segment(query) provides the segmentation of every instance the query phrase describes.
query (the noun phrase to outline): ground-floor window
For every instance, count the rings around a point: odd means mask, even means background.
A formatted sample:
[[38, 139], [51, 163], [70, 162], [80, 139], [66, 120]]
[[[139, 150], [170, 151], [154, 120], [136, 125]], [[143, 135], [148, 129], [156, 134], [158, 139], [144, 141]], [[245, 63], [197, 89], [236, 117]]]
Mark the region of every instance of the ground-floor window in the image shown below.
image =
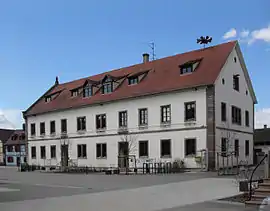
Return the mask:
[[36, 158], [36, 148], [37, 147], [33, 146], [31, 148], [31, 158], [34, 159]]
[[239, 156], [239, 140], [237, 139], [235, 139], [234, 152], [235, 150], [235, 156]]
[[222, 156], [226, 156], [227, 152], [227, 139], [226, 138], [222, 138], [221, 141], [221, 149], [222, 155], [221, 153]]
[[52, 145], [50, 148], [51, 152], [51, 156], [52, 160], [54, 158], [56, 158], [56, 145]]
[[245, 143], [245, 156], [249, 156], [249, 140], [246, 140]]
[[7, 162], [9, 163], [13, 163], [14, 162], [14, 158], [10, 156], [8, 157], [7, 158]]
[[107, 156], [107, 147], [106, 143], [100, 143], [96, 144], [96, 157], [99, 158], [106, 158]]
[[188, 139], [185, 139], [185, 156], [192, 156], [196, 155], [196, 139], [192, 138]]
[[27, 163], [27, 159], [28, 158], [24, 157], [24, 163]]
[[86, 144], [79, 144], [81, 145], [77, 145], [77, 157], [80, 158], [87, 158], [87, 155]]
[[40, 149], [40, 155], [41, 159], [46, 159], [46, 150], [45, 146], [41, 146]]
[[148, 157], [148, 141], [139, 141], [139, 157]]
[[161, 157], [170, 157], [171, 155], [171, 140], [169, 139], [165, 140], [161, 140]]

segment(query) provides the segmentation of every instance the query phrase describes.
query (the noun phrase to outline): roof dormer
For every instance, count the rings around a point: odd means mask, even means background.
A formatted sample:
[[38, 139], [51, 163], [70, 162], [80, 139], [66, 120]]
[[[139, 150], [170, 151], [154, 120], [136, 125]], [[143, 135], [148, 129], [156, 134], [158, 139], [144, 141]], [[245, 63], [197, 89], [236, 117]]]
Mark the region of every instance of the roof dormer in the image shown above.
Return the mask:
[[189, 61], [179, 66], [180, 68], [180, 74], [182, 75], [194, 72], [196, 70], [200, 63], [202, 59], [199, 59], [195, 60]]
[[107, 94], [113, 92], [113, 81], [111, 77], [106, 77], [106, 79], [105, 77], [103, 81], [102, 79], [102, 94]]

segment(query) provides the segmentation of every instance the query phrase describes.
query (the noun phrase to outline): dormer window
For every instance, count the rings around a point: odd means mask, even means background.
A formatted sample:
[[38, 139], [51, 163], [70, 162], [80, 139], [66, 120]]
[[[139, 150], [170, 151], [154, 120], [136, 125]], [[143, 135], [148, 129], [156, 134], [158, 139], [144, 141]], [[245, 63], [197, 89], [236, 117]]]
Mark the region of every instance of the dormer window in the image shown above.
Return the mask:
[[74, 97], [78, 96], [78, 90], [72, 90], [71, 93], [72, 97]]
[[235, 74], [237, 75], [233, 75], [233, 89], [237, 91], [239, 91], [239, 74]]
[[113, 82], [111, 80], [107, 79], [103, 84], [102, 89], [102, 93], [105, 94], [111, 93], [113, 90]]
[[89, 83], [85, 85], [83, 89], [83, 97], [91, 97], [92, 95], [92, 87]]
[[128, 83], [129, 85], [138, 84], [138, 76], [133, 77], [135, 76], [128, 78]]
[[187, 64], [180, 67], [180, 74], [192, 73], [193, 71], [193, 64]]
[[51, 96], [46, 96], [45, 98], [45, 102], [50, 102], [51, 100]]

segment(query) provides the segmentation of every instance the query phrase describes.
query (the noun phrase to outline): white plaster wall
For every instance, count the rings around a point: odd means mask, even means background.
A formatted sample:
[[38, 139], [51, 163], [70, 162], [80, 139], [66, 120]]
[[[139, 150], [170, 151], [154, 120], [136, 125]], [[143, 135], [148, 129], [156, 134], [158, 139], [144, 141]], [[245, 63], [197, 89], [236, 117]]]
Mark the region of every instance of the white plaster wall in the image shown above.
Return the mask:
[[[253, 106], [253, 101], [249, 91], [247, 83], [245, 79], [243, 69], [241, 68], [240, 61], [237, 54], [236, 50], [234, 49], [228, 58], [227, 62], [224, 66], [222, 71], [215, 83], [215, 97], [216, 117], [216, 127], [228, 128], [229, 129], [236, 130], [239, 132], [233, 132], [239, 140], [240, 152], [239, 159], [247, 159], [250, 165], [253, 163], [253, 136], [252, 134], [254, 129], [253, 126], [254, 111]], [[241, 108], [242, 124], [241, 126], [232, 123], [231, 116], [231, 106], [233, 105]], [[219, 152], [221, 144], [221, 138], [225, 136], [227, 138], [228, 134], [219, 130], [221, 129], [216, 129], [216, 151]], [[222, 123], [221, 118], [221, 102], [225, 102], [227, 110], [227, 121]], [[239, 84], [240, 88], [239, 92], [233, 89], [233, 75], [238, 74], [240, 75], [239, 80], [240, 78]], [[244, 153], [244, 148], [245, 140], [249, 140], [250, 144], [250, 156], [246, 158], [242, 153]], [[245, 110], [249, 110], [249, 127], [245, 127]], [[236, 64], [234, 61], [234, 57], [238, 58], [237, 59]], [[222, 84], [222, 79], [225, 79], [225, 84]], [[248, 94], [245, 92], [248, 91]]]
[[[138, 160], [138, 166], [142, 166], [142, 163], [146, 160], [150, 159], [155, 162], [163, 161], [173, 161], [176, 159], [184, 159], [186, 166], [190, 168], [194, 168], [199, 167], [196, 163], [193, 157], [185, 157], [184, 151], [185, 141], [186, 138], [196, 138], [197, 151], [205, 149], [206, 145], [205, 136], [206, 138], [206, 129], [200, 129], [196, 130], [176, 131], [170, 132], [150, 133], [146, 134], [142, 134], [136, 135], [136, 139], [134, 142], [134, 149], [131, 154], [134, 154]], [[78, 163], [79, 166], [83, 166], [106, 167], [110, 166], [115, 167], [118, 165], [118, 161], [117, 157], [118, 153], [118, 144], [121, 140], [121, 136], [118, 135], [114, 136], [105, 136], [86, 138], [75, 138], [70, 140], [69, 155], [71, 159]], [[34, 164], [45, 165], [51, 164], [52, 165], [59, 164], [61, 159], [60, 148], [60, 140], [51, 140], [49, 141], [33, 141], [29, 142], [29, 152], [31, 152], [31, 147], [36, 145], [37, 155], [36, 159], [32, 159], [30, 154], [29, 157], [29, 162]], [[171, 139], [171, 158], [161, 158], [160, 153], [160, 139]], [[138, 149], [138, 142], [144, 140], [148, 141], [149, 154], [148, 158], [139, 158]], [[107, 143], [107, 159], [102, 159], [96, 158], [96, 143]], [[77, 144], [87, 144], [87, 159], [77, 159]], [[56, 150], [57, 154], [55, 159], [50, 160], [50, 145], [56, 145]], [[46, 160], [40, 159], [40, 146], [46, 146]]]
[[[118, 112], [124, 110], [128, 110], [128, 127], [130, 132], [143, 132], [138, 127], [138, 108], [148, 108], [148, 129], [143, 130], [144, 133], [138, 135], [138, 140], [149, 140], [149, 158], [160, 159], [160, 140], [169, 138], [172, 142], [172, 159], [177, 158], [184, 158], [184, 138], [192, 137], [197, 138], [197, 149], [205, 149], [206, 145], [206, 129], [194, 130], [190, 130], [192, 127], [197, 127], [206, 126], [206, 94], [205, 89], [198, 89], [197, 91], [193, 90], [177, 92], [127, 100], [92, 106], [77, 109], [55, 112], [29, 117], [27, 123], [29, 134], [29, 155], [31, 154], [31, 146], [37, 146], [37, 159], [33, 160], [29, 157], [29, 163], [34, 163], [41, 164], [45, 162], [56, 163], [60, 163], [60, 141], [54, 138], [60, 136], [60, 119], [67, 119], [67, 125], [68, 135], [72, 144], [70, 152], [71, 159], [77, 159], [77, 144], [87, 144], [87, 159], [82, 159], [78, 160], [79, 165], [97, 166], [116, 165], [118, 153], [118, 144], [120, 137], [112, 134], [117, 134], [118, 124]], [[192, 125], [184, 125], [184, 102], [196, 101], [196, 122]], [[171, 126], [165, 128], [160, 126], [160, 106], [171, 104]], [[45, 144], [47, 156], [50, 159], [49, 146], [57, 143], [57, 160], [45, 161], [40, 161], [40, 146]], [[107, 128], [106, 132], [101, 134], [96, 132], [95, 116], [106, 112], [107, 122]], [[107, 160], [96, 159], [95, 155], [96, 151], [96, 143], [107, 142]], [[86, 131], [83, 133], [77, 133], [77, 117], [86, 116]], [[56, 136], [52, 138], [49, 134], [51, 120], [56, 120]], [[45, 121], [46, 133], [45, 137], [40, 137], [39, 123]], [[30, 127], [31, 123], [36, 123], [36, 136], [31, 138], [30, 131]], [[188, 167], [195, 167], [196, 164], [193, 159], [187, 159]], [[161, 130], [174, 130], [170, 132], [159, 132]], [[152, 131], [159, 131], [154, 133]], [[184, 130], [186, 127], [188, 130]], [[82, 136], [88, 136], [85, 138]]]

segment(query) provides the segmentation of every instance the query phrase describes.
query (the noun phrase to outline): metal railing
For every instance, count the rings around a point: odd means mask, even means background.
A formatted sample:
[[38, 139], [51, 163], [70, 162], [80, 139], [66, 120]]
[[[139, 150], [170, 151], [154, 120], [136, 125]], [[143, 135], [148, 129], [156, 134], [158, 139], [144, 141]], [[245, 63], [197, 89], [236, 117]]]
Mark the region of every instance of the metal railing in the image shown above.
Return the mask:
[[249, 196], [248, 200], [251, 200], [252, 196], [252, 185], [253, 179], [252, 181], [253, 177], [253, 176], [258, 167], [259, 167], [268, 156], [268, 154], [265, 154], [263, 158], [261, 160], [256, 166], [253, 170], [250, 177], [249, 184]]

